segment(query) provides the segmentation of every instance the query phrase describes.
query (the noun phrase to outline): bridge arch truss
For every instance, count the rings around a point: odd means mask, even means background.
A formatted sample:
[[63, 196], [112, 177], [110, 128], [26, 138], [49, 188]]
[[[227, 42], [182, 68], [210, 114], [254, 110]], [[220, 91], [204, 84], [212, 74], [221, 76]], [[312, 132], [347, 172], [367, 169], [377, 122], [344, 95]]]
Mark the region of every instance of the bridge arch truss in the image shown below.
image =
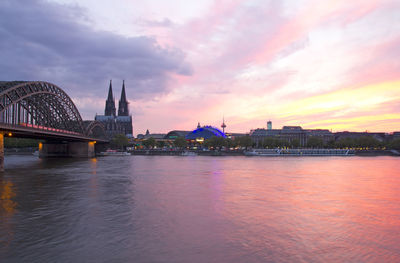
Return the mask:
[[0, 122], [12, 125], [17, 125], [35, 128], [44, 128], [66, 133], [72, 133], [85, 135], [86, 131], [80, 114], [72, 100], [62, 89], [55, 85], [47, 82], [36, 81], [32, 82], [24, 81], [13, 81], [11, 82], [0, 82]]

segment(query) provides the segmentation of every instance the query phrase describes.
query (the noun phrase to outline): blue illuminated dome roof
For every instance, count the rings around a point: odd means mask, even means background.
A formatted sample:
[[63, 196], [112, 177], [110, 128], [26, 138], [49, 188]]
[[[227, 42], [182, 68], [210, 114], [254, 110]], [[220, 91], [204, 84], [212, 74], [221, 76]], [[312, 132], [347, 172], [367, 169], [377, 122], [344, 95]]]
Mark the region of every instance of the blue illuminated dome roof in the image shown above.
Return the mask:
[[197, 138], [201, 138], [208, 139], [214, 136], [219, 137], [226, 137], [226, 136], [222, 131], [217, 128], [210, 126], [204, 126], [196, 129], [186, 135], [186, 139], [191, 140], [193, 140]]

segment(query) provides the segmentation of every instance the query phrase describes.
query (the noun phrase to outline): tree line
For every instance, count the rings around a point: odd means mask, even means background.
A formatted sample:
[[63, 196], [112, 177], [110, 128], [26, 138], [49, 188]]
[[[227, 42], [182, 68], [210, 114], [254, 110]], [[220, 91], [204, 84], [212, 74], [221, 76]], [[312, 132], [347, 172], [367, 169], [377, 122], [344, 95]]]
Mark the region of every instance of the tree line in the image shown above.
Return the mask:
[[[332, 140], [326, 142], [320, 137], [316, 136], [312, 136], [308, 138], [306, 145], [301, 146], [300, 141], [296, 139], [289, 140], [277, 137], [267, 137], [257, 143], [252, 140], [250, 136], [243, 136], [232, 139], [220, 137], [212, 137], [204, 141], [201, 145], [207, 148], [220, 148], [224, 147], [229, 148], [242, 147], [247, 148], [251, 147], [266, 148], [281, 148], [285, 147], [294, 148], [302, 147], [313, 148], [384, 148], [400, 150], [400, 137], [387, 142], [377, 140], [377, 139], [371, 136], [364, 136], [357, 138], [348, 137], [337, 140], [338, 141]], [[190, 145], [185, 138], [181, 137], [176, 138], [172, 143], [172, 145], [164, 141], [157, 141], [152, 137], [142, 141], [142, 145], [146, 148], [162, 148], [166, 146], [171, 146], [179, 148], [184, 148]], [[4, 148], [10, 148], [38, 147], [39, 140], [22, 138], [4, 137]], [[129, 145], [129, 139], [124, 135], [120, 134], [115, 136], [111, 141], [111, 147], [122, 149]]]
[[[249, 136], [242, 136], [244, 137], [239, 137], [232, 140], [232, 139], [220, 137], [212, 137], [206, 140], [202, 144], [198, 143], [191, 144], [198, 146], [202, 145], [207, 148], [220, 148], [225, 147], [229, 148], [238, 146], [247, 148], [253, 146], [253, 142]], [[156, 145], [159, 149], [165, 146], [172, 146], [178, 148], [185, 148], [190, 145], [191, 145], [185, 138], [179, 137], [174, 140], [171, 145], [164, 141], [157, 141], [152, 137], [142, 141], [142, 145], [147, 148], [154, 148]]]
[[4, 147], [7, 148], [26, 148], [31, 147], [33, 148], [38, 147], [39, 141], [40, 140], [33, 139], [21, 138], [5, 137], [4, 140]]
[[[242, 136], [234, 139], [219, 137], [212, 137], [204, 141], [202, 145], [207, 148], [220, 148], [224, 147], [229, 148], [242, 147], [247, 148], [251, 147], [264, 148], [285, 148], [283, 147], [296, 148], [302, 147], [311, 148], [378, 148], [384, 148], [400, 150], [400, 138], [387, 142], [382, 142], [371, 136], [364, 136], [357, 138], [352, 138], [348, 137], [339, 139], [338, 141], [332, 140], [325, 142], [322, 137], [312, 136], [308, 138], [306, 145], [302, 146], [299, 139], [295, 139], [289, 140], [277, 137], [267, 137], [257, 143], [253, 141], [250, 136]], [[178, 137], [170, 145], [164, 141], [157, 141], [153, 138], [146, 139], [142, 143], [143, 146], [147, 148], [152, 148], [156, 147], [161, 148], [165, 146], [173, 146], [179, 148], [185, 148], [190, 144], [182, 137]], [[196, 143], [194, 144], [198, 145], [200, 144]]]
[[[395, 139], [389, 142], [381, 141], [371, 136], [364, 136], [356, 138], [346, 137], [347, 138], [342, 138], [336, 141], [333, 139], [328, 141], [324, 141], [322, 137], [314, 136], [308, 137], [305, 147], [310, 148], [360, 148], [379, 148], [400, 149], [400, 139]], [[284, 139], [271, 137], [267, 137], [262, 141], [260, 146], [264, 148], [288, 147], [293, 148], [297, 148], [301, 146], [299, 139], [294, 139], [290, 141]]]

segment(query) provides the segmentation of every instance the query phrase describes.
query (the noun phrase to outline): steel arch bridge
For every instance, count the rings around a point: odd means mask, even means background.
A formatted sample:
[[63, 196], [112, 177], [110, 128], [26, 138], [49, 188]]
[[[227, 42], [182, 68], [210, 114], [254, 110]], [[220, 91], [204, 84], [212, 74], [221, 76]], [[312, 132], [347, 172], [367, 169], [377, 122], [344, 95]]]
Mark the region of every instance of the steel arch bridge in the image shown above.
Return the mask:
[[106, 142], [104, 128], [101, 123], [94, 121], [83, 121], [79, 112], [72, 100], [61, 88], [51, 83], [39, 81], [14, 81], [8, 82], [4, 81], [0, 81], [0, 129], [4, 132], [14, 132], [19, 136], [23, 137], [40, 138], [59, 140], [84, 141], [97, 140]]

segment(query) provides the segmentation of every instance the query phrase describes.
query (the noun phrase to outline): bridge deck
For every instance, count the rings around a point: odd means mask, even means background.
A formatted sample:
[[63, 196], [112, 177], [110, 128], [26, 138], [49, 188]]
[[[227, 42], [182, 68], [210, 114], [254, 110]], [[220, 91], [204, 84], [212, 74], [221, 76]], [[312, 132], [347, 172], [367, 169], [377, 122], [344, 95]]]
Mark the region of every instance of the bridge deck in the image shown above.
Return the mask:
[[92, 141], [103, 142], [105, 143], [110, 141], [105, 139], [89, 137], [76, 133], [65, 133], [57, 131], [51, 128], [44, 127], [40, 128], [35, 128], [18, 125], [8, 124], [4, 123], [0, 123], [0, 131], [7, 133], [12, 132], [12, 137], [25, 138], [44, 139], [48, 140], [71, 141]]

